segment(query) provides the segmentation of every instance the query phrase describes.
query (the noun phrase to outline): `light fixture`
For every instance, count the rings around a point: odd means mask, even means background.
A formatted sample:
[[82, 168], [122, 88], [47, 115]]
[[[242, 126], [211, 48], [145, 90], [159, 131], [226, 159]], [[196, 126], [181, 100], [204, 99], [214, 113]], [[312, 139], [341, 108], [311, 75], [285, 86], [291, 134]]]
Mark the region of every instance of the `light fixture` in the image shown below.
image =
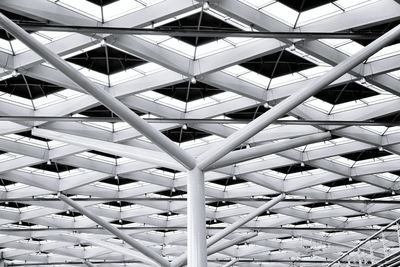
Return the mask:
[[301, 167], [305, 167], [305, 163], [303, 162], [300, 163]]
[[353, 181], [352, 177], [349, 177], [348, 179], [350, 182]]
[[188, 128], [187, 124], [183, 124], [182, 127], [183, 130], [187, 130]]
[[105, 47], [107, 44], [105, 39], [102, 39], [100, 43], [101, 48], [102, 47]]
[[47, 165], [51, 165], [51, 160], [49, 158], [46, 163]]
[[118, 180], [119, 178], [117, 173], [114, 177], [114, 179]]
[[11, 73], [12, 77], [16, 77], [20, 74], [16, 71], [18, 70], [13, 70], [12, 75]]
[[265, 102], [263, 106], [266, 108], [270, 108], [270, 104], [269, 106], [268, 102]]
[[210, 7], [208, 1], [205, 1], [203, 5], [203, 10], [205, 10], [206, 11], [210, 9]]
[[360, 83], [362, 84], [366, 84], [367, 83], [365, 78], [361, 78]]
[[190, 81], [192, 84], [196, 84], [197, 82], [196, 78], [193, 76]]
[[233, 180], [237, 180], [237, 178], [234, 174], [232, 177]]
[[384, 150], [382, 146], [379, 146], [378, 149], [379, 151], [383, 151]]

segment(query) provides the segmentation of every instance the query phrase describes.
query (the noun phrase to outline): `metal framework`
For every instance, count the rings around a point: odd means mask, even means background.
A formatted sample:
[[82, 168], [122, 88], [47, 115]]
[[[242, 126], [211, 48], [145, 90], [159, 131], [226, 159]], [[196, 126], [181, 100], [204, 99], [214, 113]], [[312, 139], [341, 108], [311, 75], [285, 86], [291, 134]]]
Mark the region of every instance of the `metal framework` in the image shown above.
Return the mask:
[[[0, 5], [0, 25], [7, 40], [0, 39], [0, 91], [8, 92], [0, 96], [0, 179], [0, 266], [172, 266], [334, 266], [351, 263], [347, 256], [368, 254], [383, 260], [377, 262], [358, 259], [365, 266], [396, 265], [400, 243], [399, 213], [400, 137], [399, 126], [400, 58], [400, 5], [394, 0], [366, 1], [348, 6], [336, 0], [307, 8], [339, 9], [323, 16], [304, 19], [309, 13], [300, 9], [293, 25], [283, 16], [284, 1], [266, 1], [258, 7], [251, 1], [238, 0], [200, 1], [187, 0], [141, 1], [76, 1], [93, 8], [93, 12], [62, 0], [1, 0]], [[165, 102], [159, 95], [160, 89], [185, 83], [185, 102], [173, 94]], [[16, 87], [9, 92], [9, 86], [21, 77], [29, 93], [31, 106], [21, 104]], [[33, 87], [38, 85], [43, 92], [45, 83], [61, 89], [38, 100], [32, 94]], [[105, 53], [105, 75], [93, 74], [100, 50]], [[384, 248], [370, 251], [361, 246], [380, 236]], [[211, 30], [202, 30], [202, 24], [214, 24], [216, 19], [242, 30], [231, 30], [217, 25]], [[75, 64], [82, 53], [95, 60], [88, 68]], [[186, 18], [198, 14], [198, 29], [185, 29]], [[189, 100], [199, 82], [209, 89], [201, 91], [203, 99]], [[107, 117], [89, 115], [100, 105], [113, 114]], [[338, 102], [347, 92], [350, 83], [359, 87], [342, 103]], [[333, 101], [324, 92], [344, 85]], [[184, 25], [181, 30], [154, 28], [175, 23]], [[111, 60], [117, 60], [124, 69], [113, 73]], [[142, 61], [142, 68], [127, 66], [129, 60]], [[60, 38], [43, 37], [61, 30], [66, 31]], [[272, 64], [270, 76], [265, 75], [265, 64]], [[119, 9], [118, 14], [108, 19], [107, 14]], [[3, 47], [1, 40], [11, 46], [10, 51]], [[121, 10], [129, 3], [133, 10]], [[207, 95], [212, 88], [220, 93]], [[194, 140], [186, 141], [186, 135], [192, 135]], [[293, 55], [300, 59], [290, 62]], [[243, 111], [253, 113], [249, 118]]]

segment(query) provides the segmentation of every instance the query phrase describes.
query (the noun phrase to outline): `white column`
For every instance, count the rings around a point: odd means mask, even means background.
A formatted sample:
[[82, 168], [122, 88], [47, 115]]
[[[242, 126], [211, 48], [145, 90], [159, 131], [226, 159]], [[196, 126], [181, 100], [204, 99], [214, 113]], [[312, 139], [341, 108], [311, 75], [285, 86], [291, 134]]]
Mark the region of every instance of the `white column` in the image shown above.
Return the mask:
[[188, 200], [187, 203], [187, 225], [188, 237], [187, 244], [188, 266], [193, 267], [207, 267], [207, 256], [206, 233], [205, 203], [204, 182], [204, 174], [199, 168], [195, 168], [188, 172], [187, 185]]

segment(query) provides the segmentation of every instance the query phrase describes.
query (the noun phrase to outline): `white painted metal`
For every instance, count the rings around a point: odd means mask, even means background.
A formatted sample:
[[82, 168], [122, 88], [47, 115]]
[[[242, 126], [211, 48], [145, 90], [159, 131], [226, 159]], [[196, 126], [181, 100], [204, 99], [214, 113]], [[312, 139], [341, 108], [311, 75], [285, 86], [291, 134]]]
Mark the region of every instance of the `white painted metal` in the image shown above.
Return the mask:
[[400, 26], [398, 26], [393, 29], [370, 44], [369, 45], [336, 66], [325, 75], [319, 78], [313, 83], [303, 88], [287, 98], [259, 117], [227, 138], [221, 145], [216, 146], [212, 149], [209, 150], [199, 157], [199, 162], [198, 167], [202, 169], [207, 167], [217, 160], [221, 158], [236, 147], [247, 140], [266, 127], [272, 122], [288, 112], [298, 105], [324, 88], [344, 74], [390, 43], [397, 39], [400, 34]]
[[67, 63], [60, 57], [41, 44], [22, 29], [2, 14], [0, 14], [0, 25], [42, 57], [51, 64], [59, 69], [63, 73], [81, 87], [92, 95], [102, 103], [134, 128], [143, 134], [168, 153], [187, 168], [192, 170], [195, 166], [195, 161], [191, 156], [181, 149], [169, 139], [144, 121], [136, 114], [107, 92], [101, 89]]
[[106, 229], [111, 233], [115, 235], [146, 256], [150, 259], [165, 267], [169, 266], [169, 262], [151, 249], [144, 246], [139, 242], [134, 239], [122, 231], [118, 229], [101, 218], [74, 201], [63, 194], [59, 192], [58, 197], [64, 202], [89, 218]]
[[[204, 172], [197, 168], [196, 168], [188, 172], [187, 185], [188, 196], [187, 207], [188, 211], [187, 218], [188, 237], [187, 238], [187, 253], [182, 254], [187, 256], [188, 266], [198, 267], [207, 266], [207, 256], [206, 233], [205, 199], [204, 184]], [[171, 266], [178, 266], [172, 262]]]

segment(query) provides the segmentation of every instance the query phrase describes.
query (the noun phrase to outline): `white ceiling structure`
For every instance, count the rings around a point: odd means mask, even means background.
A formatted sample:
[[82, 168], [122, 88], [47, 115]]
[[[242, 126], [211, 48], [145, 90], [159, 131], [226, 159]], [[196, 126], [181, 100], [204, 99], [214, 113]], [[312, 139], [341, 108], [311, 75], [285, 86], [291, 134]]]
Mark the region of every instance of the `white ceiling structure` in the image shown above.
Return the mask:
[[[60, 55], [73, 70], [71, 76], [33, 49], [9, 30], [0, 32], [0, 215], [0, 252], [5, 266], [180, 266], [184, 264], [189, 235], [189, 266], [199, 267], [202, 263], [193, 258], [192, 250], [201, 252], [209, 242], [207, 266], [325, 266], [400, 216], [400, 43], [397, 37], [340, 75], [338, 63], [351, 61], [373, 40], [398, 25], [400, 20], [400, 4], [393, 0], [282, 1], [268, 0], [215, 0], [207, 2], [192, 0], [0, 0], [0, 12], [22, 27], [65, 26], [65, 31], [31, 30], [27, 32], [46, 49]], [[79, 31], [79, 27], [148, 29], [149, 34], [96, 33]], [[281, 108], [291, 96], [299, 96], [335, 72], [336, 77], [285, 111]], [[186, 30], [192, 31], [215, 30], [214, 37], [177, 36]], [[385, 239], [388, 256], [399, 247], [399, 242], [389, 234]], [[285, 38], [251, 38], [252, 33], [289, 33]], [[222, 31], [249, 32], [248, 37], [217, 37]], [[175, 35], [150, 35], [153, 30], [176, 30]], [[223, 230], [242, 222], [236, 229], [222, 236]], [[305, 34], [303, 38], [289, 38], [291, 33]], [[70, 77], [81, 72], [82, 83]], [[205, 205], [199, 200], [204, 187]], [[95, 92], [105, 92], [104, 102]], [[338, 38], [335, 33], [347, 34], [348, 38]], [[313, 33], [321, 33], [322, 37], [310, 38]], [[395, 223], [390, 230], [397, 236]], [[254, 132], [245, 138], [247, 129]], [[0, 28], [7, 28], [0, 19]]]

